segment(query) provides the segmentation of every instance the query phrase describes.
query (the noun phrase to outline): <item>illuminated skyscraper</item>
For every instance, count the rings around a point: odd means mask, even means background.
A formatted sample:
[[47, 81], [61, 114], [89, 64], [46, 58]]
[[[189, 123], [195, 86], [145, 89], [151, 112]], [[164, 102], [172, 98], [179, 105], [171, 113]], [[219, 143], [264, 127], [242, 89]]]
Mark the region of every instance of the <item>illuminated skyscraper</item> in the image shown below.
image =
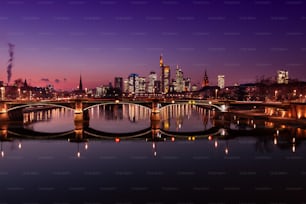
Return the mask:
[[147, 91], [149, 93], [155, 93], [155, 82], [157, 79], [157, 74], [154, 72], [150, 72], [149, 76], [148, 76]]
[[170, 88], [170, 75], [171, 77], [170, 70], [170, 66], [166, 65], [164, 65], [163, 58], [162, 54], [160, 57], [161, 79], [161, 88], [162, 93], [168, 93]]
[[124, 79], [123, 84], [123, 93], [129, 93], [129, 79]]
[[178, 66], [177, 64], [176, 73], [174, 85], [174, 91], [179, 92], [183, 92], [184, 90], [184, 79], [182, 69], [178, 67]]
[[205, 71], [202, 83], [202, 87], [209, 86], [209, 82], [206, 70]]
[[223, 75], [218, 75], [217, 78], [218, 82], [218, 86], [221, 88], [219, 89], [223, 89], [225, 85], [225, 76]]
[[129, 85], [128, 92], [133, 94], [137, 94], [139, 91], [139, 76], [140, 75], [133, 73], [129, 75], [128, 79]]
[[280, 84], [288, 84], [289, 80], [288, 71], [284, 70], [278, 70], [277, 73], [277, 83]]
[[145, 77], [139, 77], [139, 84], [138, 82], [139, 86], [138, 89], [138, 93], [143, 94], [145, 93], [146, 87], [146, 81]]

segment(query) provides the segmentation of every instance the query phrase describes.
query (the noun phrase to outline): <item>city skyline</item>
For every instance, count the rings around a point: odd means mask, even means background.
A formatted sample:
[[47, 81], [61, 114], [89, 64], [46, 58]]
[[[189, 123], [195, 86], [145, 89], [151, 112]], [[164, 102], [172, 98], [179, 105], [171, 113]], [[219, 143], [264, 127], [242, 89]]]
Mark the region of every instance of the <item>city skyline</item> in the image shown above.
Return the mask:
[[127, 78], [130, 73], [136, 73], [147, 78], [151, 71], [161, 75], [158, 59], [162, 52], [166, 63], [171, 69], [171, 78], [174, 78], [176, 64], [182, 68], [186, 77], [190, 77], [193, 84], [200, 86], [206, 69], [211, 85], [217, 85], [217, 75], [226, 75], [226, 86], [251, 82], [262, 76], [275, 77], [277, 70], [288, 70], [290, 78], [296, 78], [306, 82], [305, 66], [306, 62], [306, 51], [305, 26], [306, 18], [304, 14], [305, 2], [299, 1], [251, 1], [247, 2], [231, 1], [123, 1], [53, 1], [31, 0], [27, 1], [10, 1], [0, 2], [0, 81], [7, 82], [7, 68], [10, 57], [8, 43], [15, 45], [12, 72], [12, 81], [19, 78], [26, 79], [31, 86], [44, 86], [50, 83], [57, 89], [71, 90], [77, 87], [80, 74], [82, 75], [84, 87], [93, 88], [113, 81], [116, 76]]

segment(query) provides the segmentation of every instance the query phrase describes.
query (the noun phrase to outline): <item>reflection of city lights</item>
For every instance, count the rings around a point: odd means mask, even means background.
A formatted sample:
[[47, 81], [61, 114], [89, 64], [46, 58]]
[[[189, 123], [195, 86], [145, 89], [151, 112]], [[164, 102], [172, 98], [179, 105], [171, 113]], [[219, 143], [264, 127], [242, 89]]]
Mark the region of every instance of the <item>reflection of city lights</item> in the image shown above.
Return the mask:
[[171, 137], [171, 141], [174, 142], [175, 141], [175, 137]]
[[89, 149], [88, 148], [88, 143], [85, 143], [85, 150]]
[[294, 154], [296, 150], [295, 145], [294, 143], [292, 147], [292, 151]]
[[155, 150], [154, 152], [154, 156], [156, 157], [157, 156], [157, 152]]
[[120, 138], [115, 138], [115, 142], [118, 143], [120, 142]]
[[22, 144], [20, 142], [18, 145], [19, 150], [20, 149], [22, 148]]
[[80, 152], [77, 152], [77, 157], [80, 158], [80, 154], [81, 156]]
[[180, 123], [178, 127], [179, 127], [180, 130], [181, 128], [181, 124]]
[[277, 138], [274, 138], [274, 145], [278, 144], [277, 143]]
[[225, 151], [226, 156], [229, 152], [228, 148], [226, 146]]
[[279, 136], [279, 130], [277, 130], [276, 133], [277, 136]]
[[218, 146], [218, 142], [216, 140], [214, 143], [214, 147], [217, 148]]
[[155, 143], [153, 142], [152, 144], [152, 148], [155, 149]]
[[256, 129], [256, 124], [253, 125], [254, 129]]
[[4, 151], [1, 151], [1, 156], [4, 157]]
[[296, 139], [295, 141], [295, 137], [292, 138], [292, 143], [295, 143]]

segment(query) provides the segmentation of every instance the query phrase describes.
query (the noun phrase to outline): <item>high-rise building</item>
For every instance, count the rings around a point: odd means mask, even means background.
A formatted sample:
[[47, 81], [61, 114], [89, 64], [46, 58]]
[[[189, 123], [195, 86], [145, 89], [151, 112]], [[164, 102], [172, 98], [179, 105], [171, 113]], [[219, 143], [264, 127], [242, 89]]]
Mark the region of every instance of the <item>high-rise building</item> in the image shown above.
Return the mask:
[[288, 71], [284, 70], [278, 70], [277, 73], [277, 83], [280, 84], [288, 84], [289, 80], [289, 78]]
[[139, 84], [138, 93], [141, 94], [145, 94], [146, 88], [146, 78], [144, 77], [139, 77]]
[[163, 58], [162, 54], [160, 57], [161, 79], [161, 88], [162, 93], [168, 93], [170, 89], [170, 79], [171, 75], [170, 70], [170, 66], [168, 65], [164, 65]]
[[119, 89], [122, 91], [123, 91], [123, 78], [121, 77], [115, 77], [114, 82], [114, 88]]
[[129, 89], [128, 87], [128, 93], [135, 94], [139, 93], [139, 76], [140, 75], [133, 73], [129, 75], [128, 79], [128, 83], [129, 87], [128, 85]]
[[178, 67], [178, 66], [177, 64], [176, 73], [175, 80], [173, 86], [174, 84], [174, 91], [177, 92], [183, 92], [184, 90], [184, 79], [182, 69]]
[[219, 75], [217, 76], [218, 86], [221, 88], [219, 89], [223, 89], [225, 85], [225, 76], [223, 75]]
[[184, 91], [188, 92], [191, 91], [191, 79], [189, 78], [187, 78], [183, 81], [185, 82], [184, 87]]
[[123, 93], [129, 93], [129, 80], [128, 79], [124, 79], [123, 84]]
[[161, 81], [160, 80], [156, 80], [154, 83], [154, 93], [161, 93]]
[[202, 83], [202, 87], [209, 86], [209, 82], [207, 74], [207, 73], [206, 69], [205, 71]]
[[154, 72], [150, 72], [150, 73], [148, 77], [147, 88], [147, 92], [150, 93], [155, 93], [155, 82], [157, 79], [157, 74]]

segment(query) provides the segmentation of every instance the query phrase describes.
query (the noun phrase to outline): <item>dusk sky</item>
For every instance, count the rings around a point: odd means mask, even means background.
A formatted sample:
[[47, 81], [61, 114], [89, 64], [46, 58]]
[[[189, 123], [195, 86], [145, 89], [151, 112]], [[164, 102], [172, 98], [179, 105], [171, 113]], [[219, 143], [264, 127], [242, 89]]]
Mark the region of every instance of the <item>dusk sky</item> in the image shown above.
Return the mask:
[[229, 85], [252, 82], [264, 75], [266, 77], [275, 77], [277, 69], [285, 69], [289, 71], [289, 77], [306, 81], [306, 2], [301, 0], [252, 0], [248, 1], [184, 0], [125, 1], [95, 0], [86, 1], [72, 0], [0, 0], [0, 80], [7, 83], [7, 67], [9, 58], [8, 43], [15, 44], [11, 83], [18, 78], [26, 79], [31, 86], [44, 86], [48, 84], [54, 84], [55, 88], [70, 90], [78, 85], [79, 77], [81, 73], [84, 87], [93, 88], [102, 84], [113, 83], [115, 76], [127, 77], [132, 72], [146, 77], [152, 70], [160, 74], [159, 57], [162, 52], [165, 64], [170, 65], [173, 78], [177, 64], [182, 68], [185, 77], [191, 77], [192, 83], [200, 85], [206, 68], [211, 85], [216, 85], [218, 73], [225, 75], [225, 86]]

